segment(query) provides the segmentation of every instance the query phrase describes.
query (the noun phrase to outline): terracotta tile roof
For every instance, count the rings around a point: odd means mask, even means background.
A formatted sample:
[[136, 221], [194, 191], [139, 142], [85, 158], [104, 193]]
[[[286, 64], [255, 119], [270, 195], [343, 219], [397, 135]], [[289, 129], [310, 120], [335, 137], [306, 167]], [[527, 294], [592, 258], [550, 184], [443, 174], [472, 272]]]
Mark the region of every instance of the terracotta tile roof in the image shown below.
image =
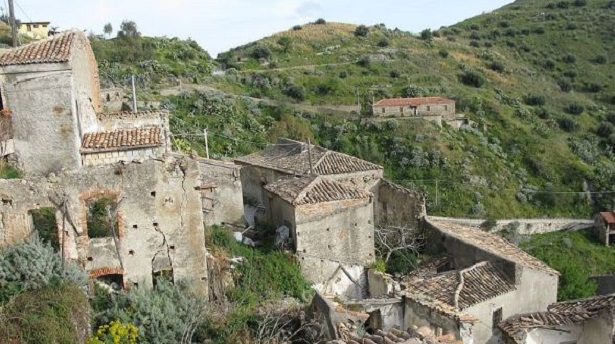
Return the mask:
[[416, 98], [398, 98], [382, 99], [373, 105], [376, 106], [408, 106], [417, 107], [421, 105], [432, 105], [449, 104], [453, 104], [456, 102], [453, 100], [441, 97], [418, 97]]
[[501, 258], [509, 261], [532, 269], [541, 270], [550, 274], [559, 275], [559, 272], [551, 268], [538, 259], [528, 254], [496, 234], [486, 232], [479, 229], [444, 221], [438, 221], [426, 218], [426, 221], [431, 224], [445, 234], [455, 238]]
[[282, 180], [265, 186], [265, 189], [278, 196], [287, 202], [295, 206], [299, 205], [355, 199], [363, 199], [371, 197], [371, 193], [369, 192], [351, 188], [340, 183], [321, 176], [311, 175], [300, 178], [291, 178]]
[[596, 317], [605, 311], [611, 312], [615, 311], [615, 294], [608, 294], [610, 295], [599, 296], [583, 299], [555, 303], [549, 306], [547, 312], [539, 312], [517, 316], [501, 322], [498, 326], [502, 332], [516, 343], [525, 343], [525, 339], [532, 330], [538, 328], [579, 324], [585, 321]]
[[516, 289], [511, 282], [489, 262], [481, 262], [469, 268], [461, 270], [454, 270], [441, 273], [425, 278], [418, 277], [408, 282], [408, 288], [413, 288], [424, 294], [461, 310], [514, 290]]
[[[242, 157], [235, 159], [238, 163], [263, 167], [280, 171], [290, 174], [309, 174], [309, 153], [307, 147], [307, 143], [286, 139], [280, 139], [276, 145], [272, 145], [261, 151]], [[382, 170], [382, 166], [348, 155], [328, 150], [320, 146], [312, 145], [311, 151], [314, 173], [321, 175], [325, 175], [377, 170]]]
[[340, 334], [341, 339], [332, 341], [325, 342], [329, 344], [379, 343], [411, 343], [422, 344], [426, 343], [433, 344], [462, 344], [461, 340], [455, 340], [454, 335], [445, 335], [438, 337], [431, 333], [427, 337], [421, 332], [411, 328], [406, 331], [403, 331], [396, 328], [392, 328], [386, 332], [379, 329], [374, 331], [373, 334], [366, 333], [361, 337], [357, 336], [355, 332], [349, 329], [345, 326], [338, 326], [338, 330]]
[[111, 132], [104, 132], [88, 133], [83, 136], [82, 145], [82, 150], [89, 151], [110, 150], [114, 150], [130, 148], [139, 148], [163, 145], [162, 128], [157, 126], [157, 127], [142, 128], [124, 129]]
[[615, 223], [615, 213], [612, 211], [608, 211], [610, 212], [601, 212], [600, 214], [603, 219], [609, 224], [611, 224]]
[[73, 42], [80, 34], [85, 41], [82, 31], [68, 31], [40, 41], [35, 42], [13, 49], [6, 50], [0, 53], [0, 66], [29, 64], [46, 63], [60, 63], [69, 61], [72, 54], [73, 46]]

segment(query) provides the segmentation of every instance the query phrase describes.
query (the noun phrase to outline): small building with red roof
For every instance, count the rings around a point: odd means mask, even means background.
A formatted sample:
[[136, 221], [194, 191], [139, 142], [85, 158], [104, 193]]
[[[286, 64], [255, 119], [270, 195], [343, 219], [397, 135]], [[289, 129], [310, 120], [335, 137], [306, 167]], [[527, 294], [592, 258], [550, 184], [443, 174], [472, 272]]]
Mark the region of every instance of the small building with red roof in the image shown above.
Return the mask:
[[607, 246], [611, 245], [610, 244], [611, 235], [615, 235], [615, 211], [607, 211], [605, 212], [601, 212], [596, 215], [594, 219], [595, 221], [595, 233], [602, 242]]

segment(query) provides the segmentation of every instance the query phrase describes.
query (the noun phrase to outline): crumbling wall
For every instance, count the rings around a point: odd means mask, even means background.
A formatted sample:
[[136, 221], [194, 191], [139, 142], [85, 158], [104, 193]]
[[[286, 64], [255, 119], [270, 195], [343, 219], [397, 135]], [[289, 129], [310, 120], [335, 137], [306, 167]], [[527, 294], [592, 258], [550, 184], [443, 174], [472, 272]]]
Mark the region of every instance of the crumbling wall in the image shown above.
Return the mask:
[[390, 226], [403, 227], [411, 229], [419, 228], [421, 220], [426, 215], [425, 198], [420, 192], [410, 190], [383, 179], [377, 185], [375, 208], [374, 212], [376, 225], [382, 227]]
[[224, 162], [206, 159], [199, 159], [198, 162], [201, 176], [204, 219], [206, 225], [228, 223], [240, 225], [244, 224], [243, 214], [244, 215], [240, 166], [230, 162]]
[[46, 175], [51, 172], [57, 172], [63, 168], [69, 169], [81, 167], [81, 159], [79, 151], [81, 143], [78, 125], [74, 115], [75, 109], [73, 94], [72, 73], [67, 64], [40, 64], [35, 67], [11, 66], [6, 66], [2, 68], [3, 99], [5, 108], [10, 110], [14, 137], [14, 145], [19, 167], [26, 175]]
[[160, 146], [158, 147], [140, 148], [112, 151], [84, 152], [81, 154], [82, 158], [82, 162], [84, 166], [90, 166], [114, 164], [115, 163], [121, 161], [129, 162], [135, 160], [141, 160], [151, 158], [160, 158], [165, 152], [165, 147]]
[[[437, 336], [442, 335], [450, 334], [454, 335], [456, 339], [460, 340], [464, 343], [474, 343], [465, 338], [465, 333], [462, 334], [460, 322], [451, 315], [444, 314], [429, 306], [420, 302], [413, 298], [408, 297], [404, 297], [404, 319], [403, 328], [421, 327], [426, 326], [430, 328]], [[468, 323], [464, 323], [464, 327], [473, 327]]]
[[291, 175], [275, 170], [250, 165], [246, 165], [241, 168], [241, 180], [243, 196], [246, 203], [258, 207], [264, 207], [266, 200], [264, 186], [282, 179], [293, 177]]
[[329, 295], [336, 295], [346, 299], [364, 299], [367, 295], [367, 286], [366, 267], [359, 265], [345, 264], [340, 262], [297, 254], [302, 274], [306, 279], [314, 284], [314, 289], [321, 293]]
[[78, 122], [80, 127], [80, 139], [84, 133], [99, 131], [99, 125], [96, 117], [96, 113], [102, 112], [102, 105], [100, 97], [100, 87], [98, 77], [98, 67], [94, 55], [88, 42], [82, 35], [75, 35], [75, 39], [73, 40], [74, 48], [70, 64], [73, 72], [73, 91], [75, 106], [75, 113], [78, 118]]
[[373, 213], [372, 200], [364, 199], [360, 200], [349, 200], [301, 205], [296, 207], [296, 251], [304, 256], [308, 256], [354, 264], [368, 266], [375, 260]]

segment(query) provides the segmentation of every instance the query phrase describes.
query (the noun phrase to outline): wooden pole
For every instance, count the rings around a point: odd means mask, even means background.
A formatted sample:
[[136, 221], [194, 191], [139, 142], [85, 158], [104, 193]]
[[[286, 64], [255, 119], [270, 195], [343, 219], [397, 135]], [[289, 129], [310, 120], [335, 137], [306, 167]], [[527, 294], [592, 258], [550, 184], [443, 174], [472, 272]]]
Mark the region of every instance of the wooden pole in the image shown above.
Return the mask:
[[14, 11], [14, 7], [13, 0], [8, 0], [9, 8], [10, 24], [11, 28], [12, 44], [13, 48], [18, 46], [18, 37], [17, 32], [18, 28], [17, 28], [15, 16]]
[[208, 140], [208, 136], [207, 129], [203, 129], [205, 141], [206, 155], [207, 160], [208, 159], [210, 158], [209, 153]]
[[308, 155], [309, 161], [310, 175], [313, 174], [313, 167], [311, 151], [311, 141], [308, 137]]
[[138, 112], [137, 105], [136, 90], [135, 81], [135, 77], [133, 74], [131, 77], [132, 89], [133, 107], [133, 112]]

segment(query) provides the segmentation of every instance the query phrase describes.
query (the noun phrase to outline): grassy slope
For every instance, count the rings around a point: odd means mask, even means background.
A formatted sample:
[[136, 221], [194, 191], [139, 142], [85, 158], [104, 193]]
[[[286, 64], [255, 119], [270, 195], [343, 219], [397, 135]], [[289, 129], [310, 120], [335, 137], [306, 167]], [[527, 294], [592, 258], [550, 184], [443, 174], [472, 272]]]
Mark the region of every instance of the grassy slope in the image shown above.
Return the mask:
[[[229, 92], [288, 101], [294, 101], [285, 90], [290, 85], [296, 85], [303, 93], [303, 103], [354, 105], [357, 92], [366, 99], [402, 95], [405, 86], [418, 86], [421, 95], [437, 94], [451, 97], [457, 100], [459, 110], [478, 123], [482, 132], [457, 133], [447, 128], [441, 131], [429, 126], [401, 123], [393, 130], [340, 122], [348, 129], [328, 132], [317, 120], [311, 119], [320, 143], [382, 163], [388, 168], [389, 177], [406, 180], [442, 178], [446, 180], [441, 190], [443, 206], [438, 208], [432, 202], [431, 211], [452, 215], [481, 215], [502, 216], [534, 216], [543, 215], [585, 216], [593, 212], [580, 195], [535, 193], [529, 190], [572, 191], [582, 190], [586, 182], [601, 190], [611, 187], [604, 181], [612, 176], [611, 125], [601, 137], [595, 134], [596, 129], [615, 108], [611, 99], [615, 91], [609, 88], [613, 75], [613, 39], [610, 34], [615, 28], [615, 9], [604, 9], [608, 1], [591, 1], [589, 5], [578, 7], [570, 2], [568, 8], [547, 8], [548, 1], [520, 1], [499, 10], [473, 18], [448, 28], [441, 28], [430, 42], [409, 34], [381, 26], [370, 27], [367, 37], [354, 37], [355, 26], [335, 23], [304, 25], [301, 30], [290, 30], [232, 50], [220, 56], [219, 61], [240, 71], [213, 80], [215, 86]], [[416, 148], [445, 157], [447, 164], [436, 163], [438, 171], [426, 171], [424, 163], [401, 163], [399, 159], [417, 160]], [[480, 89], [459, 83], [459, 75], [465, 71], [474, 71], [485, 78], [485, 83]], [[570, 104], [579, 104], [585, 109], [581, 115], [567, 114]], [[529, 95], [545, 101], [541, 106], [531, 106], [524, 103]], [[364, 67], [353, 62], [371, 56], [370, 64]], [[435, 185], [419, 182], [433, 197]], [[267, 58], [255, 59], [262, 48], [270, 51]], [[386, 156], [396, 146], [402, 146], [396, 156]], [[599, 200], [598, 208], [609, 206], [611, 200]], [[361, 145], [373, 146], [373, 154], [367, 154]], [[288, 37], [290, 44], [286, 52], [281, 37]], [[491, 65], [504, 66], [504, 71], [493, 71]], [[565, 130], [570, 122], [576, 127], [572, 130]], [[567, 84], [573, 91], [564, 91]]]

